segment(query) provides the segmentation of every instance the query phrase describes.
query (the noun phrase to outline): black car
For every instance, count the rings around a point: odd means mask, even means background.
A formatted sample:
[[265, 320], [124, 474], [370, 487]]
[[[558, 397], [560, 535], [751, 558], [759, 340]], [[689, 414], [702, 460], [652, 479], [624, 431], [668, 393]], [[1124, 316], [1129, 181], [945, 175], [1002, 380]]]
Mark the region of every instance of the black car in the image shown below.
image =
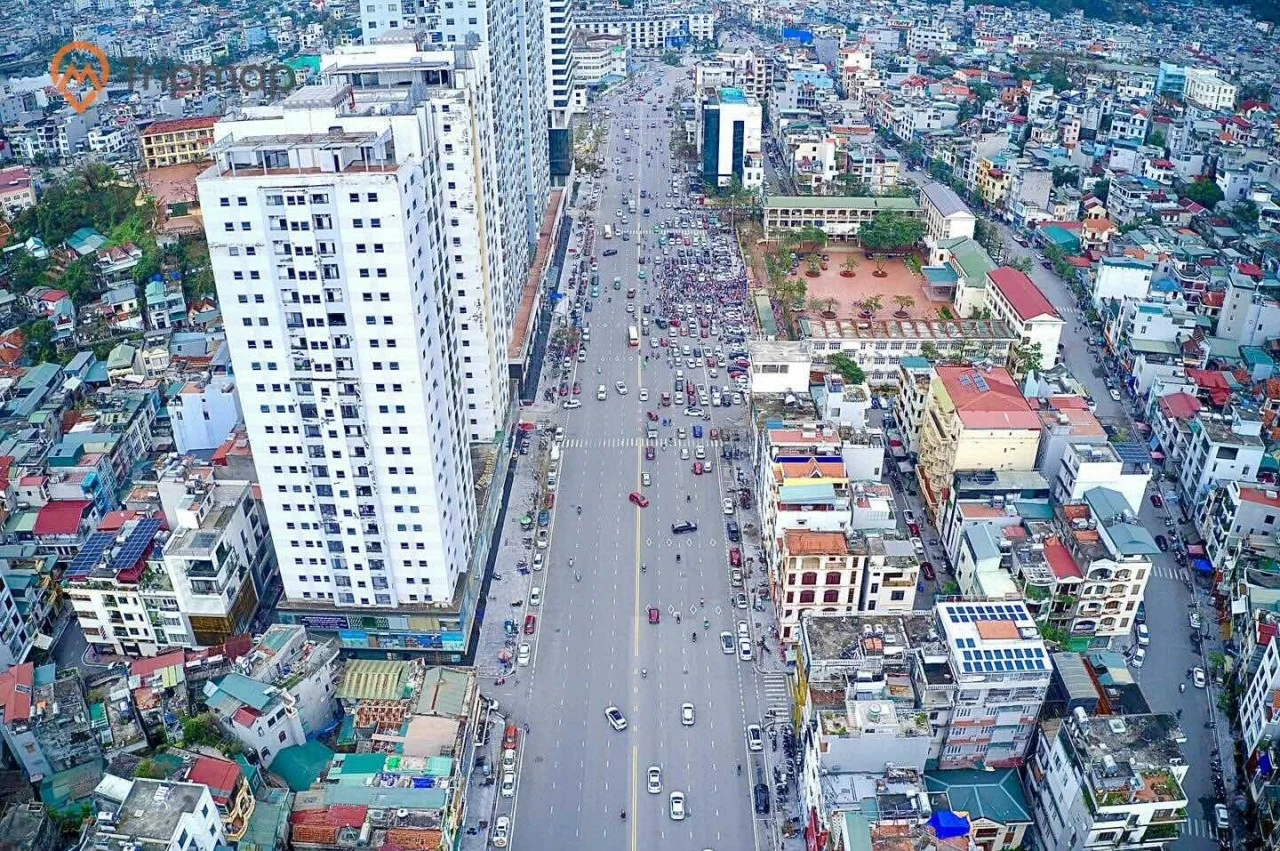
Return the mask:
[[736, 521], [731, 520], [726, 523], [727, 535], [729, 541], [734, 542], [741, 542], [741, 535], [739, 526]]
[[770, 810], [769, 790], [767, 784], [763, 783], [759, 783], [754, 786], [754, 799], [755, 811], [759, 814], [768, 814]]
[[691, 533], [697, 531], [698, 527], [695, 521], [688, 520], [672, 524], [671, 529], [673, 534]]
[[616, 256], [618, 253], [617, 249], [609, 248], [604, 250], [603, 255], [606, 256]]
[[1162, 535], [1154, 535], [1154, 541], [1161, 552], [1168, 552], [1168, 540]]

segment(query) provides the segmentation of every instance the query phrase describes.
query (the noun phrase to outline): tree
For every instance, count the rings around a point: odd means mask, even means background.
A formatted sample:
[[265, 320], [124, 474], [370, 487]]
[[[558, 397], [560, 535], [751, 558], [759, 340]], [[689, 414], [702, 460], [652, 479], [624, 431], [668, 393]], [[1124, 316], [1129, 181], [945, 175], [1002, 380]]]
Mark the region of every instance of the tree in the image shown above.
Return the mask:
[[790, 278], [784, 282], [780, 290], [781, 299], [784, 304], [796, 309], [802, 309], [807, 295], [807, 284], [800, 278]]
[[681, 65], [681, 60], [679, 54], [674, 51], [666, 51], [662, 54], [661, 61], [668, 66], [675, 67]]
[[1092, 188], [1092, 194], [1105, 204], [1106, 204], [1109, 194], [1109, 180], [1105, 178], [1101, 178], [1094, 182]]
[[1153, 130], [1150, 134], [1147, 140], [1147, 144], [1154, 147], [1157, 147], [1163, 150], [1166, 146], [1167, 142], [1165, 135], [1161, 130]]
[[851, 252], [846, 255], [842, 264], [843, 272], [846, 277], [853, 277], [860, 266], [861, 265], [854, 254]]
[[797, 230], [790, 231], [783, 238], [783, 243], [802, 251], [812, 251], [824, 249], [828, 242], [828, 236], [822, 229], [812, 225], [807, 225]]
[[811, 277], [818, 277], [821, 273], [821, 258], [811, 253], [806, 259], [807, 274]]
[[1259, 218], [1259, 211], [1256, 203], [1249, 198], [1233, 205], [1231, 214], [1232, 218], [1241, 229], [1251, 231], [1256, 229]]
[[847, 383], [856, 385], [865, 383], [866, 378], [863, 370], [850, 356], [842, 352], [838, 352], [828, 357], [828, 362], [832, 369], [843, 377]]
[[936, 362], [940, 360], [941, 356], [936, 344], [931, 341], [926, 341], [921, 344], [920, 351], [920, 356], [931, 362]]
[[896, 304], [898, 308], [897, 313], [899, 314], [906, 315], [910, 309], [914, 306], [916, 302], [914, 298], [909, 295], [902, 294], [893, 296], [893, 300]]
[[878, 295], [874, 295], [862, 300], [861, 305], [863, 312], [872, 317], [883, 307], [882, 301], [882, 297]]
[[1183, 189], [1182, 195], [1188, 199], [1210, 210], [1214, 209], [1225, 197], [1223, 190], [1219, 187], [1215, 181], [1208, 179], [1199, 179]]
[[1011, 348], [1009, 358], [1014, 375], [1021, 376], [1033, 371], [1042, 369], [1043, 357], [1042, 345], [1038, 342], [1027, 344], [1016, 344]]
[[834, 183], [840, 194], [846, 197], [865, 197], [871, 195], [870, 187], [857, 176], [847, 173], [841, 173], [836, 176]]
[[1075, 184], [1078, 176], [1078, 169], [1073, 167], [1055, 166], [1052, 170], [1052, 181], [1055, 188], [1071, 184]]
[[925, 225], [918, 218], [891, 211], [876, 214], [870, 221], [861, 226], [858, 235], [863, 247], [875, 251], [900, 252], [914, 247], [925, 235]]
[[1028, 275], [1033, 269], [1033, 264], [1030, 258], [1026, 257], [1016, 257], [1008, 260], [1006, 265]]

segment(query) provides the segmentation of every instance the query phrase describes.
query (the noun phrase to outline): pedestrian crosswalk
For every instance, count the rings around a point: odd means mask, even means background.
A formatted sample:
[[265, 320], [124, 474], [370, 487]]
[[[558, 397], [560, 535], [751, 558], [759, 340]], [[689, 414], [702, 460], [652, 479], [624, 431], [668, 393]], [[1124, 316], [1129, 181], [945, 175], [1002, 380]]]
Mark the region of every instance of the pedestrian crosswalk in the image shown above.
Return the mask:
[[770, 672], [761, 675], [762, 683], [762, 690], [765, 702], [764, 711], [766, 716], [772, 715], [781, 718], [786, 717], [790, 712], [790, 699], [791, 695], [788, 676], [784, 673]]
[[1158, 564], [1153, 567], [1152, 574], [1152, 578], [1162, 579], [1182, 582], [1186, 580], [1184, 570], [1176, 565], [1168, 564]]
[[[622, 437], [618, 438], [569, 438], [564, 441], [562, 449], [578, 449], [639, 448], [654, 444], [642, 437]], [[718, 439], [714, 440], [704, 439], [691, 439], [681, 440], [669, 438], [665, 440], [668, 447], [692, 447], [700, 445], [706, 447], [716, 446], [722, 442]], [[662, 445], [660, 440], [657, 445]]]
[[1182, 827], [1182, 835], [1210, 839], [1217, 839], [1217, 833], [1215, 825], [1206, 819], [1194, 817], [1189, 817]]

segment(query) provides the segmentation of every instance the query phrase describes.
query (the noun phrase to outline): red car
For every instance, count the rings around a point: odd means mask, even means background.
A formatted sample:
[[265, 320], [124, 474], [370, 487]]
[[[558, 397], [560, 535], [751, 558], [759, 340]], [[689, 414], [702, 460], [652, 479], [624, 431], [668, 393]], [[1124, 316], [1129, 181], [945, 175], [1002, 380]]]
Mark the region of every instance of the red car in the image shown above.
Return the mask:
[[525, 635], [533, 635], [536, 629], [536, 616], [531, 614], [526, 616], [523, 627], [523, 631]]
[[742, 563], [742, 559], [741, 550], [737, 547], [731, 547], [729, 551], [729, 562], [732, 567], [740, 567]]
[[1158, 508], [1163, 507], [1163, 500], [1161, 496], [1157, 493], [1153, 493], [1150, 498], [1150, 500], [1153, 506]]
[[576, 396], [581, 394], [581, 382], [574, 382], [572, 389], [572, 394]]
[[648, 622], [651, 624], [660, 624], [660, 610], [656, 607], [649, 607], [647, 611], [648, 617]]
[[921, 573], [925, 579], [932, 582], [936, 579], [936, 573], [932, 565], [928, 562], [922, 562], [920, 565]]
[[646, 460], [655, 460], [655, 451], [653, 446], [645, 446], [645, 456]]
[[641, 508], [649, 507], [650, 501], [641, 492], [633, 492], [629, 494], [629, 499], [631, 503]]
[[702, 461], [695, 461], [692, 467], [693, 474], [699, 476], [703, 474], [704, 470], [704, 466]]

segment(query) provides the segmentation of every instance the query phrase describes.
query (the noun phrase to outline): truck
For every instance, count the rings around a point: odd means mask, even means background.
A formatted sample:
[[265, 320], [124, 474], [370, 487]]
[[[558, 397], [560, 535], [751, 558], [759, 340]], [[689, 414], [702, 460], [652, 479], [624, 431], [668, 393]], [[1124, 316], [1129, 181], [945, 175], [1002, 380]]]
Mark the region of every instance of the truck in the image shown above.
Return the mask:
[[603, 228], [603, 238], [607, 240], [612, 239], [613, 235], [613, 228], [612, 224], [606, 223]]

